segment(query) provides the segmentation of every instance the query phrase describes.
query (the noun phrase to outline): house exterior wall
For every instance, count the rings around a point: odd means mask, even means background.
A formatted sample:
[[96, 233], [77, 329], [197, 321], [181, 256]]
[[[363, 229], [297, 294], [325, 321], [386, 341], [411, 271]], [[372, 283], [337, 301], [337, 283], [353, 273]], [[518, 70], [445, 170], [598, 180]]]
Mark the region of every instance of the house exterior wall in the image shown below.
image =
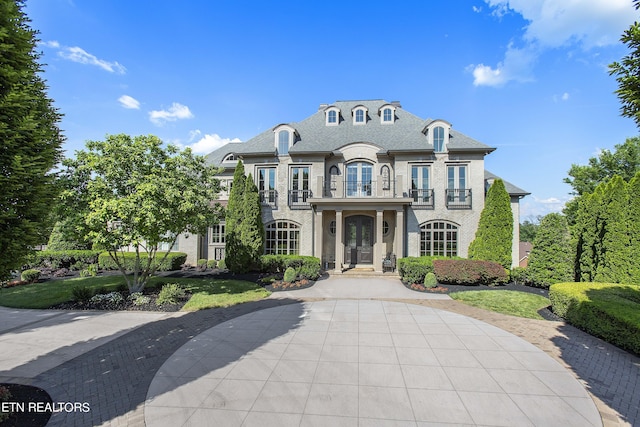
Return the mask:
[[[257, 185], [259, 168], [275, 168], [276, 204], [262, 204], [262, 215], [265, 225], [278, 221], [288, 221], [299, 226], [299, 254], [316, 256], [322, 260], [323, 266], [341, 271], [351, 254], [359, 260], [364, 260], [378, 271], [382, 270], [382, 260], [390, 254], [400, 257], [421, 255], [421, 226], [432, 221], [443, 222], [457, 228], [457, 256], [468, 256], [468, 247], [475, 237], [488, 183], [485, 178], [484, 157], [494, 149], [452, 131], [445, 121], [424, 121], [404, 112], [399, 105], [394, 107], [394, 122], [381, 124], [382, 116], [375, 113], [389, 104], [379, 100], [360, 103], [343, 101], [318, 112], [303, 122], [279, 125], [242, 144], [230, 144], [209, 155], [210, 161], [217, 164], [230, 153], [234, 153], [233, 161], [223, 161], [224, 172], [219, 176], [224, 184], [230, 182], [237, 161], [235, 155], [242, 160], [247, 175], [251, 174]], [[347, 187], [347, 164], [371, 164], [371, 183], [366, 194], [352, 195]], [[212, 244], [209, 235], [200, 242], [196, 239], [184, 239], [180, 236], [180, 250], [188, 253], [188, 262], [196, 263], [198, 254], [212, 260], [220, 244]], [[309, 167], [307, 203], [293, 206], [288, 202], [292, 187], [292, 166]], [[411, 189], [413, 166], [427, 167], [429, 188], [433, 196], [427, 204], [415, 201], [416, 192]], [[367, 255], [354, 252], [345, 244], [349, 231], [344, 228], [358, 220], [358, 239], [367, 233], [372, 252]], [[449, 168], [464, 169], [464, 186], [466, 196], [461, 204], [450, 203], [447, 193], [452, 186]], [[512, 195], [511, 204], [514, 220], [513, 265], [518, 265], [519, 195]], [[278, 154], [278, 131], [290, 131], [294, 141], [287, 154]], [[432, 131], [433, 126], [444, 126], [445, 147], [441, 152], [434, 149]], [[368, 108], [367, 119], [364, 124], [356, 124], [350, 114], [364, 105]], [[340, 111], [338, 124], [328, 125], [324, 111]], [[381, 176], [385, 167], [389, 169], [389, 182]], [[228, 191], [220, 194], [221, 203], [228, 199]], [[332, 221], [336, 221], [335, 232], [330, 230]], [[371, 230], [364, 226], [362, 222], [372, 224]], [[337, 177], [331, 174], [336, 167], [338, 171]], [[454, 188], [460, 183], [456, 177]]]

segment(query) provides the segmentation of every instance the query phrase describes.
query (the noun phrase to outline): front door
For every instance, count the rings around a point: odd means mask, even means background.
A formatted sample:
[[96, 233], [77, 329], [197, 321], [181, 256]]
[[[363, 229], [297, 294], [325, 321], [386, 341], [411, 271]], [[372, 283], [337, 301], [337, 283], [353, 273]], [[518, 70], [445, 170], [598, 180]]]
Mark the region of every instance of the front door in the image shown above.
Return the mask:
[[345, 263], [353, 265], [356, 264], [373, 264], [373, 218], [361, 215], [348, 217], [345, 220]]

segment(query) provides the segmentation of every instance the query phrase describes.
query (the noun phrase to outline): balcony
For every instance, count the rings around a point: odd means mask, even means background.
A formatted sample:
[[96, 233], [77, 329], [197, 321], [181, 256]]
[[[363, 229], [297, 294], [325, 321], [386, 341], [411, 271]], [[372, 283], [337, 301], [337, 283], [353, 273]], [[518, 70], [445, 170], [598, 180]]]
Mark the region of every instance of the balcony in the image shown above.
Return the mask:
[[471, 189], [445, 189], [445, 201], [447, 209], [472, 209], [472, 198]]
[[272, 208], [277, 208], [277, 191], [275, 190], [261, 190], [259, 191], [260, 201], [261, 205], [266, 206], [268, 206]]
[[288, 204], [291, 209], [311, 209], [311, 205], [308, 199], [312, 197], [312, 192], [309, 190], [289, 190], [288, 195]]
[[330, 181], [320, 181], [322, 189], [323, 198], [391, 198], [402, 197], [402, 195], [396, 194], [396, 180], [391, 180], [380, 178], [376, 180], [371, 180], [359, 181], [351, 180], [343, 181], [340, 176], [335, 179]]
[[412, 206], [413, 208], [426, 209], [434, 209], [434, 189], [409, 189], [409, 197], [413, 198]]

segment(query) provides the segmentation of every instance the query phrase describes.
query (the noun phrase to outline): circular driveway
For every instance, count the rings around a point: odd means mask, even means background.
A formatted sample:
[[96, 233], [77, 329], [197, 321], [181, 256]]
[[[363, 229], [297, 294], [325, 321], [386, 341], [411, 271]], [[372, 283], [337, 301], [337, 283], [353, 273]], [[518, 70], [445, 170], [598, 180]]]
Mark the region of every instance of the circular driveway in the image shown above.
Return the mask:
[[403, 303], [373, 300], [329, 300], [293, 304], [262, 310], [222, 323], [195, 337], [170, 357], [157, 373], [149, 388], [145, 405], [146, 426], [329, 426], [440, 425], [444, 424], [498, 426], [601, 426], [602, 422], [595, 405], [581, 384], [558, 363], [535, 346], [505, 331], [472, 318], [432, 308]]

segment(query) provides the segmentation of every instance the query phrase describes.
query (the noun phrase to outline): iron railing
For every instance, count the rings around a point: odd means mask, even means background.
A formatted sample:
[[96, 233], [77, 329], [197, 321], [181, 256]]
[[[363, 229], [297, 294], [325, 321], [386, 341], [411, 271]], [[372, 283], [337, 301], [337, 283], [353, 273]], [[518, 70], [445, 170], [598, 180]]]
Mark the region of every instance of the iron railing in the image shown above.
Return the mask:
[[310, 209], [311, 205], [307, 198], [312, 197], [312, 192], [309, 190], [289, 190], [288, 195], [288, 204], [291, 209]]
[[472, 209], [472, 198], [471, 189], [445, 189], [445, 199], [446, 207], [450, 209]]
[[413, 200], [412, 205], [414, 208], [433, 209], [434, 207], [434, 189], [409, 189], [409, 195]]
[[277, 191], [275, 190], [261, 190], [259, 191], [260, 199], [260, 203], [264, 206], [269, 206], [274, 208], [277, 207]]

